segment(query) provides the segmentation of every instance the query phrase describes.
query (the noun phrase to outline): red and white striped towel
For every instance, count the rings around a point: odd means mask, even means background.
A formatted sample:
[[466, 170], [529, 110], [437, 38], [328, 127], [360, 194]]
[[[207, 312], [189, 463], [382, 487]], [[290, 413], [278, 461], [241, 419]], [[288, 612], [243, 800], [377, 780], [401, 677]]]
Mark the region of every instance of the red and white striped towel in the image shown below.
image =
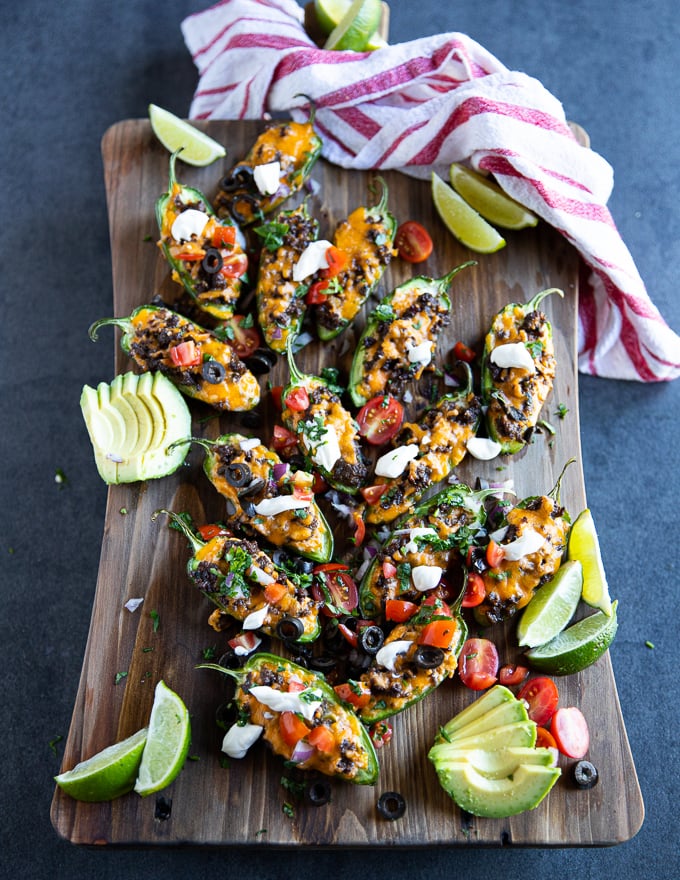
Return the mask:
[[667, 326], [651, 299], [606, 206], [613, 184], [612, 168], [599, 154], [577, 143], [566, 121], [561, 103], [534, 78], [507, 69], [481, 46], [463, 34], [448, 33], [390, 46], [371, 53], [331, 52], [318, 49], [303, 30], [303, 9], [293, 0], [226, 0], [182, 22], [183, 36], [201, 77], [190, 109], [190, 118], [252, 119], [283, 111], [300, 120], [306, 118], [304, 93], [317, 104], [316, 126], [324, 141], [324, 158], [349, 169], [396, 169], [425, 178], [433, 168], [445, 176], [451, 162], [468, 162], [475, 169], [492, 173], [504, 190], [563, 234], [579, 252], [591, 272], [580, 293], [579, 370], [594, 375], [651, 382], [676, 378], [680, 373], [680, 338]]

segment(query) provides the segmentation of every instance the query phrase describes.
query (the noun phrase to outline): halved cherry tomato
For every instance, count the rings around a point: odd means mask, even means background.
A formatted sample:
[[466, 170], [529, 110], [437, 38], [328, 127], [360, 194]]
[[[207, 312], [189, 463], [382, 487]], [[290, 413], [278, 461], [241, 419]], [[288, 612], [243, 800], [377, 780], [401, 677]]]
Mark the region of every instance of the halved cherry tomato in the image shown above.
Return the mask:
[[197, 348], [193, 340], [189, 340], [180, 343], [170, 348], [169, 351], [170, 359], [175, 366], [182, 367], [194, 366], [201, 363], [201, 353]]
[[307, 736], [310, 732], [310, 728], [301, 720], [295, 712], [285, 711], [280, 714], [279, 719], [279, 729], [282, 739], [289, 747], [294, 748], [300, 740]]
[[454, 620], [437, 619], [425, 625], [422, 630], [418, 638], [418, 643], [422, 645], [429, 645], [440, 648], [445, 649], [449, 647], [457, 630], [456, 624]]
[[397, 573], [397, 567], [393, 563], [388, 560], [384, 560], [382, 564], [382, 572], [384, 577], [388, 579], [394, 577]]
[[207, 524], [199, 527], [198, 529], [199, 533], [204, 541], [209, 541], [224, 531], [221, 527], [215, 524]]
[[330, 284], [328, 280], [322, 280], [314, 283], [310, 286], [305, 297], [305, 303], [308, 305], [312, 305], [321, 304], [327, 301], [328, 297], [324, 291], [325, 291], [329, 288]]
[[272, 445], [273, 449], [278, 452], [292, 451], [297, 445], [297, 435], [280, 425], [275, 425], [273, 430]]
[[185, 262], [197, 262], [202, 261], [205, 255], [204, 251], [199, 252], [186, 252], [177, 254], [176, 258], [181, 260]]
[[326, 753], [330, 753], [334, 751], [336, 744], [332, 731], [325, 724], [320, 724], [312, 729], [306, 739], [309, 744], [313, 746], [319, 751]]
[[385, 604], [385, 614], [386, 620], [394, 622], [404, 622], [410, 619], [418, 610], [418, 604], [406, 600], [388, 599]]
[[367, 440], [371, 445], [381, 445], [388, 442], [395, 436], [402, 424], [404, 416], [404, 410], [400, 402], [391, 396], [379, 395], [368, 401], [359, 411], [356, 418], [359, 429], [359, 434]]
[[494, 568], [498, 566], [503, 559], [505, 554], [502, 546], [493, 540], [490, 540], [486, 549], [486, 560], [490, 568]]
[[352, 515], [355, 525], [355, 532], [352, 538], [354, 545], [357, 547], [361, 546], [366, 534], [366, 528], [365, 523], [361, 514], [359, 511], [354, 511]]
[[360, 491], [366, 502], [370, 505], [374, 505], [387, 490], [389, 485], [385, 484], [380, 484], [367, 487], [363, 487]]
[[499, 673], [499, 683], [506, 686], [512, 686], [522, 684], [527, 677], [530, 671], [525, 667], [520, 665], [508, 664], [500, 668]]
[[490, 687], [496, 682], [499, 662], [498, 654], [495, 644], [489, 640], [481, 638], [471, 638], [466, 641], [459, 657], [458, 664], [459, 675], [464, 685], [474, 690], [484, 690]]
[[551, 748], [558, 749], [557, 744], [551, 733], [545, 727], [537, 726], [536, 729], [536, 742], [535, 744], [536, 748]]
[[272, 399], [274, 406], [278, 412], [282, 412], [282, 394], [284, 386], [280, 385], [271, 388], [270, 391]]
[[461, 603], [462, 607], [476, 607], [484, 601], [486, 594], [485, 584], [483, 578], [478, 574], [474, 572], [468, 572], [465, 592]]
[[348, 265], [348, 256], [346, 252], [332, 245], [327, 250], [325, 256], [329, 267], [323, 271], [324, 277], [329, 278], [336, 276]]
[[369, 727], [369, 735], [375, 748], [380, 748], [391, 740], [393, 733], [392, 725], [386, 721], [378, 721]]
[[213, 233], [212, 240], [213, 247], [219, 248], [225, 246], [233, 246], [236, 240], [236, 228], [232, 226], [225, 226], [217, 225]]
[[476, 357], [476, 352], [464, 343], [461, 340], [455, 343], [453, 350], [454, 356], [457, 360], [472, 363]]
[[312, 486], [312, 490], [313, 494], [323, 494], [328, 490], [329, 486], [328, 484], [320, 474], [316, 472], [313, 473], [314, 479]]
[[302, 385], [293, 389], [287, 396], [283, 402], [285, 407], [296, 412], [303, 412], [309, 407], [310, 403], [309, 396], [306, 388]]
[[371, 696], [370, 690], [367, 685], [361, 682], [354, 682], [350, 683], [343, 683], [335, 686], [334, 689], [340, 699], [356, 708], [363, 708], [370, 702]]
[[551, 726], [551, 732], [560, 752], [567, 756], [578, 760], [584, 757], [589, 747], [589, 729], [585, 718], [577, 707], [558, 708], [552, 717]]
[[398, 252], [399, 257], [407, 262], [416, 263], [426, 260], [430, 255], [433, 249], [433, 242], [427, 230], [419, 223], [415, 221], [406, 221], [398, 227], [394, 241], [394, 245]]
[[230, 345], [238, 357], [242, 359], [249, 358], [261, 343], [259, 331], [252, 324], [252, 317], [237, 314], [222, 322], [217, 326], [222, 329]]
[[546, 677], [537, 677], [527, 682], [517, 694], [517, 698], [524, 701], [528, 704], [528, 712], [530, 719], [540, 726], [545, 725], [553, 716], [557, 708], [559, 697], [558, 690], [554, 682]]
[[[357, 607], [359, 599], [357, 585], [349, 573], [348, 567], [337, 563], [329, 563], [315, 567], [314, 574], [317, 576], [312, 586], [313, 597], [318, 601], [327, 603], [324, 587], [334, 608], [329, 608], [328, 604], [324, 604], [321, 609], [322, 613], [326, 616], [334, 617], [338, 614], [349, 614]], [[323, 580], [323, 586], [318, 582], [319, 575]]]
[[277, 604], [287, 592], [287, 586], [277, 581], [275, 581], [266, 585], [264, 591], [264, 597], [267, 603], [272, 604]]
[[231, 278], [239, 278], [247, 272], [248, 268], [248, 258], [245, 253], [240, 253], [224, 258], [220, 272], [223, 276]]

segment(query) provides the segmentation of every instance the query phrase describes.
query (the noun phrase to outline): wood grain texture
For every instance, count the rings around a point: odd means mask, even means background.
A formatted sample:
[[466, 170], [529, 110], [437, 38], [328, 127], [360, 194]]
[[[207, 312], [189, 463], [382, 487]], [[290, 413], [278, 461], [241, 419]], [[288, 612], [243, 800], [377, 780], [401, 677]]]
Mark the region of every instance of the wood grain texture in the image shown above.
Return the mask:
[[[155, 798], [141, 799], [134, 792], [106, 805], [77, 803], [56, 789], [51, 817], [58, 834], [77, 844], [181, 844], [337, 847], [487, 845], [508, 844], [550, 846], [614, 844], [632, 838], [642, 823], [644, 810], [608, 655], [581, 674], [558, 680], [562, 705], [579, 705], [590, 722], [592, 741], [589, 756], [600, 772], [600, 783], [590, 791], [579, 791], [569, 783], [569, 762], [562, 758], [563, 777], [537, 810], [501, 821], [464, 816], [442, 791], [426, 755], [439, 726], [475, 698], [457, 680], [444, 683], [434, 695], [395, 718], [393, 743], [379, 752], [382, 775], [374, 788], [333, 783], [332, 804], [319, 808], [297, 805], [293, 819], [281, 812], [290, 795], [281, 786], [284, 765], [260, 743], [227, 770], [220, 766], [221, 733], [214, 715], [226, 693], [216, 673], [195, 670], [205, 648], [214, 646], [220, 654], [220, 636], [206, 625], [212, 606], [190, 586], [184, 570], [188, 557], [185, 539], [151, 515], [159, 507], [189, 512], [199, 524], [221, 518], [221, 500], [202, 473], [202, 453], [196, 449], [180, 472], [166, 479], [110, 488], [90, 631], [62, 769], [66, 769], [147, 724], [155, 683], [161, 677], [185, 699], [193, 720], [192, 758], [164, 796], [173, 802], [169, 820], [155, 819]], [[543, 412], [556, 434], [540, 433], [521, 455], [499, 462], [463, 462], [457, 473], [472, 485], [478, 477], [514, 479], [519, 497], [547, 492], [568, 458], [576, 457], [563, 482], [562, 500], [574, 516], [586, 505], [580, 450], [576, 357], [578, 257], [568, 244], [544, 223], [535, 228], [507, 234], [507, 247], [456, 276], [452, 289], [452, 321], [438, 349], [438, 363], [444, 363], [458, 338], [477, 348], [495, 312], [511, 301], [525, 301], [543, 288], [556, 286], [565, 290], [565, 298], [551, 297], [543, 303], [555, 330], [558, 371], [554, 391]], [[154, 202], [167, 186], [168, 157], [143, 119], [116, 123], [103, 137], [102, 146], [110, 222], [115, 316], [124, 316], [158, 292], [170, 293], [175, 287], [155, 242]], [[387, 172], [391, 208], [399, 220], [418, 219], [433, 233], [435, 253], [419, 271], [437, 278], [473, 255], [457, 244], [433, 211], [428, 183]], [[354, 208], [370, 199], [370, 173], [348, 173], [320, 160], [312, 174], [320, 189], [309, 202], [325, 237]], [[297, 357], [302, 370], [314, 373], [323, 363], [347, 369], [364, 316], [356, 327], [323, 347], [313, 342]], [[212, 122], [201, 126], [228, 147], [226, 167], [245, 153], [263, 123]], [[231, 429], [243, 430], [240, 415], [216, 417], [192, 402], [195, 434], [209, 436]], [[405, 816], [395, 823], [379, 819], [375, 806], [380, 793], [391, 790], [402, 792], [408, 805]], [[178, 163], [179, 179], [214, 196], [222, 168], [193, 169]], [[512, 623], [493, 630], [503, 663], [518, 658]], [[380, 288], [384, 293], [414, 273], [408, 265], [394, 259]], [[248, 433], [269, 438], [275, 415], [265, 391], [261, 407], [262, 427]], [[268, 377], [274, 385], [285, 382], [288, 371], [282, 359]], [[131, 597], [144, 597], [142, 608], [131, 614], [123, 605]], [[116, 373], [131, 368], [116, 342]], [[338, 544], [350, 529], [336, 520]], [[570, 411], [564, 420], [554, 416], [560, 402]], [[113, 681], [120, 670], [129, 674], [118, 686]], [[155, 632], [150, 611], [158, 612], [160, 624]], [[428, 389], [426, 379], [414, 393]]]

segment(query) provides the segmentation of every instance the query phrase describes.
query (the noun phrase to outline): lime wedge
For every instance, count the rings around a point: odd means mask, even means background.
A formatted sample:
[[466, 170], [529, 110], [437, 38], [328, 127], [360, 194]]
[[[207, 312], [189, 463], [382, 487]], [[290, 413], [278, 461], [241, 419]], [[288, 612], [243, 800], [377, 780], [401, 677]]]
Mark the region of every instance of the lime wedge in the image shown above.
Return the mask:
[[199, 130], [189, 123], [157, 105], [150, 104], [148, 110], [152, 130], [158, 139], [169, 152], [173, 153], [181, 149], [180, 157], [183, 162], [198, 167], [203, 167], [226, 155], [226, 150], [222, 145]]
[[583, 583], [582, 598], [589, 605], [602, 611], [607, 615], [612, 614], [612, 604], [605, 572], [601, 556], [599, 542], [590, 509], [586, 508], [579, 515], [573, 524], [570, 532], [568, 546], [568, 558], [580, 560], [583, 568]]
[[617, 601], [612, 603], [610, 617], [601, 611], [585, 618], [562, 632], [546, 644], [527, 651], [525, 656], [534, 668], [553, 675], [569, 675], [581, 671], [595, 662], [609, 647], [614, 638], [618, 626], [616, 613]]
[[497, 183], [461, 165], [452, 163], [449, 174], [451, 184], [461, 197], [484, 218], [491, 223], [506, 228], [515, 230], [537, 225], [538, 217], [506, 194]]
[[518, 642], [521, 647], [533, 647], [545, 644], [561, 632], [572, 618], [581, 597], [583, 582], [583, 572], [581, 564], [578, 560], [571, 560], [562, 565], [553, 578], [538, 589], [519, 619], [517, 630]]
[[432, 176], [432, 195], [435, 206], [441, 218], [451, 233], [464, 245], [477, 252], [484, 253], [492, 253], [504, 247], [506, 242], [500, 234], [476, 211], [433, 171]]
[[184, 765], [189, 748], [191, 735], [189, 713], [181, 698], [160, 680], [156, 687], [149, 725], [146, 745], [144, 749], [134, 790], [142, 796], [147, 796], [164, 788], [176, 778]]
[[55, 777], [55, 781], [62, 790], [77, 800], [91, 802], [98, 802], [111, 800], [132, 790], [134, 786], [142, 754], [147, 738], [147, 728], [143, 728], [128, 738], [106, 748], [92, 757], [78, 764], [72, 769]]
[[325, 50], [345, 50], [364, 51], [367, 43], [376, 31], [380, 22], [382, 11], [381, 0], [354, 0], [349, 8], [337, 25], [330, 34], [324, 46]]
[[350, 9], [352, 0], [314, 0], [314, 9], [318, 25], [325, 35], [329, 35], [337, 26]]

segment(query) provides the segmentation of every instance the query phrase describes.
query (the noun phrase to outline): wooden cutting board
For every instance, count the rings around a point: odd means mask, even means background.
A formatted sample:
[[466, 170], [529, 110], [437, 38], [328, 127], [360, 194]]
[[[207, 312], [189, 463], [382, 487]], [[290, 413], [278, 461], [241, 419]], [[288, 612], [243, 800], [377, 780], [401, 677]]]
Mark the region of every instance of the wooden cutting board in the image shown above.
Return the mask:
[[[51, 814], [57, 832], [74, 843], [255, 845], [341, 847], [507, 844], [549, 846], [614, 844], [632, 838], [642, 823], [644, 810], [608, 654], [583, 673], [558, 680], [562, 705], [579, 705], [590, 723], [592, 741], [588, 758], [598, 767], [600, 782], [590, 791], [577, 790], [570, 781], [570, 762], [561, 757], [562, 778], [538, 809], [503, 821], [465, 816], [442, 791], [426, 755], [439, 726], [476, 697], [456, 680], [446, 682], [432, 696], [393, 719], [393, 741], [379, 752], [381, 775], [374, 788], [334, 782], [331, 804], [319, 808], [297, 803], [281, 783], [285, 766], [260, 743], [227, 770], [220, 763], [221, 732], [214, 717], [226, 694], [218, 674], [194, 669], [208, 647], [221, 654], [225, 645], [206, 622], [212, 607], [187, 581], [187, 542], [161, 519], [152, 523], [151, 514], [160, 507], [189, 512], [198, 524], [221, 518], [222, 501], [202, 473], [202, 454], [198, 448], [189, 455], [189, 465], [167, 479], [109, 488], [99, 574], [83, 668], [64, 756], [64, 770], [147, 724], [156, 682], [161, 678], [185, 699], [192, 716], [191, 760], [162, 797], [172, 805], [169, 818], [158, 818], [164, 804], [132, 793], [106, 804], [77, 803], [56, 789]], [[558, 369], [554, 391], [543, 412], [556, 433], [541, 432], [521, 455], [491, 462], [465, 461], [457, 473], [472, 486], [478, 478], [514, 480], [518, 497], [548, 492], [567, 459], [576, 457], [563, 482], [562, 499], [574, 517], [586, 506], [580, 451], [576, 341], [579, 259], [573, 248], [543, 222], [536, 228], [507, 234], [507, 247], [460, 273], [453, 283], [451, 323], [438, 349], [438, 363], [450, 362], [452, 345], [459, 339], [478, 349], [494, 313], [511, 301], [523, 302], [542, 289], [555, 286], [565, 290], [563, 301], [554, 295], [543, 302], [555, 332]], [[158, 247], [153, 205], [167, 184], [168, 156], [143, 119], [116, 123], [104, 136], [102, 146], [110, 224], [114, 290], [113, 316], [125, 316], [158, 293], [170, 294], [175, 288]], [[399, 220], [418, 219], [433, 233], [434, 253], [418, 270], [395, 258], [380, 288], [384, 293], [415, 273], [438, 277], [473, 256], [447, 232], [432, 206], [429, 184], [392, 172], [383, 175], [390, 189], [389, 206]], [[372, 202], [369, 173], [348, 172], [319, 160], [312, 175], [319, 189], [309, 202], [325, 238], [359, 204]], [[180, 180], [214, 196], [221, 173], [246, 152], [263, 123], [212, 122], [202, 127], [228, 147], [228, 161], [202, 170], [177, 163]], [[263, 382], [262, 424], [255, 429], [243, 428], [243, 415], [216, 416], [192, 402], [195, 435], [210, 436], [233, 429], [269, 439], [275, 418], [265, 383], [282, 384], [288, 377], [283, 359]], [[314, 341], [297, 356], [302, 370], [315, 374], [323, 364], [338, 366], [345, 376], [363, 315], [356, 327], [322, 348]], [[407, 804], [405, 817], [392, 822], [380, 818], [375, 806], [381, 792], [402, 792]], [[518, 659], [512, 622], [492, 631], [503, 663]], [[116, 343], [116, 372], [128, 371], [131, 365]], [[413, 388], [416, 405], [435, 379], [429, 377]], [[123, 605], [132, 597], [145, 597], [142, 607], [132, 614]], [[282, 811], [285, 802], [295, 803], [292, 818]], [[561, 420], [554, 411], [564, 403], [569, 413]], [[339, 521], [335, 534], [351, 531]], [[116, 673], [128, 673], [117, 685]], [[90, 344], [83, 326], [83, 346]]]

